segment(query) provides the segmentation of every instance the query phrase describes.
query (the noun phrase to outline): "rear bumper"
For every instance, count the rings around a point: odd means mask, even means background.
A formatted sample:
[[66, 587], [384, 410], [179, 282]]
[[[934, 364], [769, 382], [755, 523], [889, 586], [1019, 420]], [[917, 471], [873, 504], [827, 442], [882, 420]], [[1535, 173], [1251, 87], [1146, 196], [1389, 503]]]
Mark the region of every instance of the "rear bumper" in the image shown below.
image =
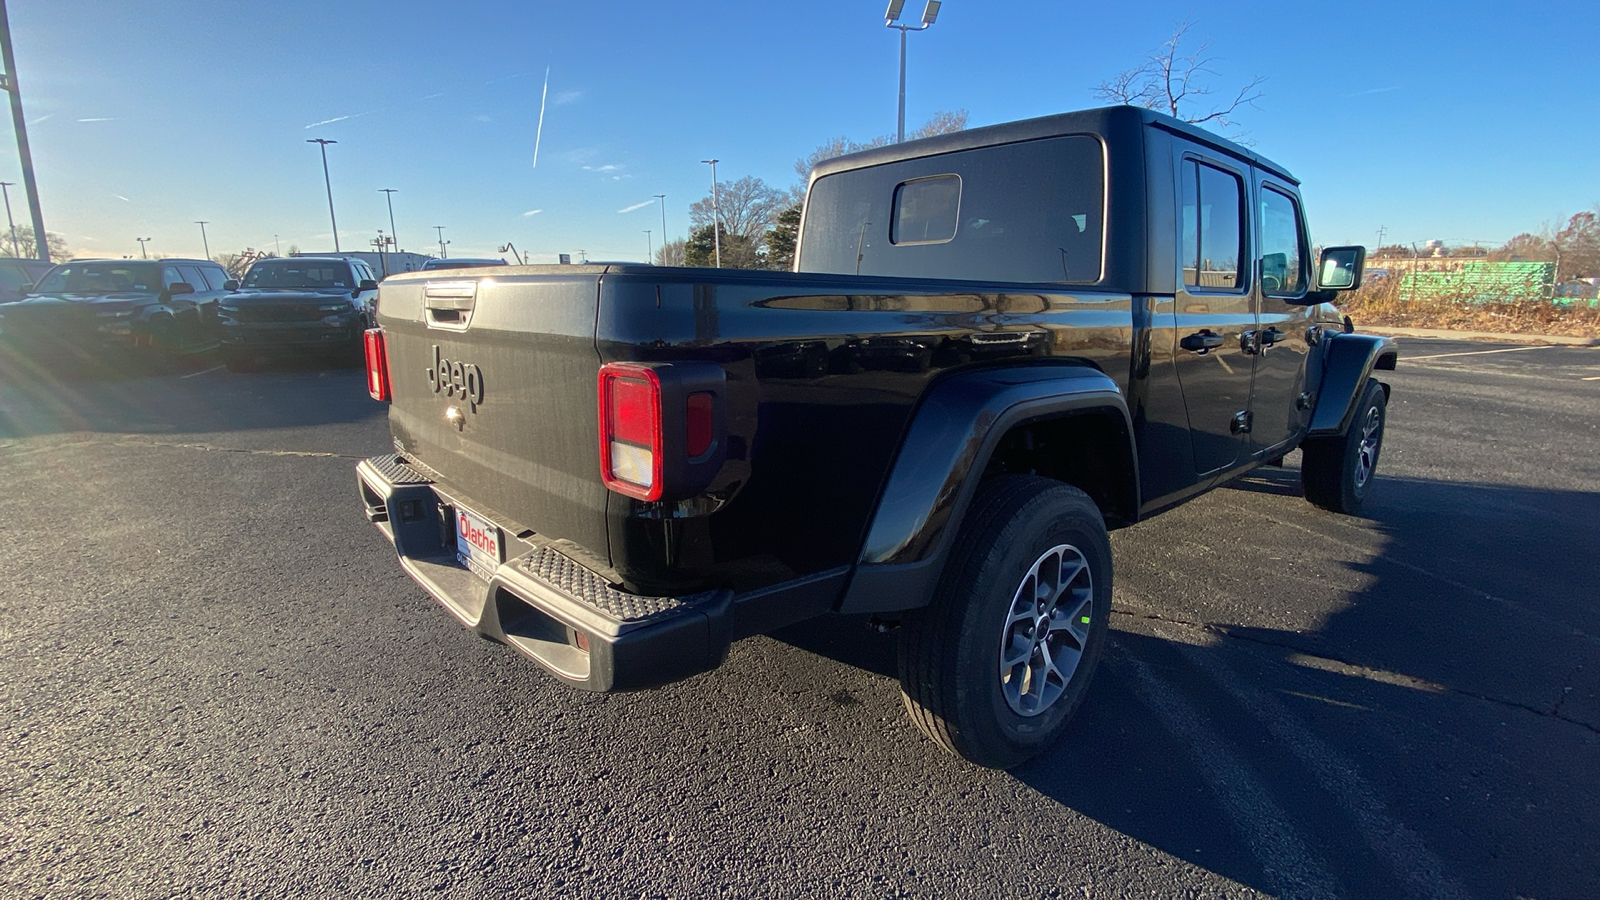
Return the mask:
[[[457, 562], [453, 511], [457, 502], [425, 473], [392, 454], [358, 463], [357, 476], [367, 517], [394, 545], [404, 570], [465, 626], [485, 637], [509, 645], [567, 683], [592, 691], [634, 690], [679, 680], [720, 666], [734, 637], [734, 595], [728, 591], [712, 591], [685, 597], [649, 597], [627, 594], [535, 536], [519, 538], [499, 522], [503, 560], [486, 580]], [[832, 603], [830, 595], [817, 610], [791, 609], [813, 615]]]

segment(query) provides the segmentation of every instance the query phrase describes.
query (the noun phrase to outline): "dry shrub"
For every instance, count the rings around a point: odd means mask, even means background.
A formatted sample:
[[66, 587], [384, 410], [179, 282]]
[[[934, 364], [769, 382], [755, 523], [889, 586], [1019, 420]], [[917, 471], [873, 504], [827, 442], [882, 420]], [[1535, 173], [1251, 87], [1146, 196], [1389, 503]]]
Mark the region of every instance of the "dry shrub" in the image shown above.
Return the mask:
[[1477, 291], [1455, 295], [1411, 292], [1400, 276], [1366, 282], [1360, 289], [1341, 299], [1340, 307], [1360, 325], [1375, 326], [1428, 328], [1516, 334], [1540, 334], [1600, 338], [1600, 309], [1581, 299], [1558, 305], [1547, 299], [1510, 296], [1485, 296]]

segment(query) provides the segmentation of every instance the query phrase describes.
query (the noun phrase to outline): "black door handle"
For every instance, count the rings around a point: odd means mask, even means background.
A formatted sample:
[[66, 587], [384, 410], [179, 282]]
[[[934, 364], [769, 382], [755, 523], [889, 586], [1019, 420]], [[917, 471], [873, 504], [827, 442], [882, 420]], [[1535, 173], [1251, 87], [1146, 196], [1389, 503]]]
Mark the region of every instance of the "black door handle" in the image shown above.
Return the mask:
[[1185, 350], [1195, 352], [1201, 355], [1206, 355], [1210, 351], [1222, 347], [1224, 340], [1222, 336], [1214, 333], [1208, 329], [1203, 329], [1199, 332], [1186, 336], [1180, 340], [1180, 347]]
[[1287, 333], [1279, 330], [1275, 327], [1271, 327], [1266, 331], [1261, 333], [1261, 341], [1263, 345], [1271, 345], [1281, 341], [1288, 337]]

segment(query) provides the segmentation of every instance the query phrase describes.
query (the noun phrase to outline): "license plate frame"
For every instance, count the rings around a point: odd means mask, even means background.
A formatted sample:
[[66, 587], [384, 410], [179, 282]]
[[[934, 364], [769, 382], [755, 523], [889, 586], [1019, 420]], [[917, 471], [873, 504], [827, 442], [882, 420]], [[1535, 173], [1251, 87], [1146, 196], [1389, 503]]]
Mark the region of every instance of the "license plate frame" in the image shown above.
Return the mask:
[[502, 530], [484, 517], [458, 504], [454, 508], [456, 543], [456, 558], [461, 565], [485, 580], [489, 580], [504, 558], [504, 542]]

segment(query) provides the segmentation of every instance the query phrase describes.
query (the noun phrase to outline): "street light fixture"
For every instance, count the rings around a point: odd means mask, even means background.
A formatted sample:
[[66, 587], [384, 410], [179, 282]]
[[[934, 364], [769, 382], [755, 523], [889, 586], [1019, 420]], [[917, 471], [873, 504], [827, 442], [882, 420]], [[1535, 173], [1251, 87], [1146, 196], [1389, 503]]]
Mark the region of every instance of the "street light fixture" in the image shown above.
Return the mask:
[[330, 139], [306, 139], [310, 143], [316, 143], [320, 145], [325, 176], [325, 182], [329, 204], [336, 253], [340, 252], [340, 248], [333, 202], [331, 191], [331, 180], [329, 176], [326, 155], [326, 145], [338, 142]]
[[140, 237], [135, 239], [141, 244], [141, 259], [147, 259], [148, 257], [146, 250], [146, 243], [153, 239], [146, 237]]
[[711, 166], [713, 197], [713, 231], [716, 267], [721, 269], [720, 252], [720, 220], [716, 171], [716, 164], [721, 160], [712, 158], [700, 161]]
[[202, 237], [206, 260], [210, 260], [209, 247], [208, 240], [206, 235], [205, 226], [209, 221], [197, 220], [195, 224], [199, 224], [202, 232]]
[[380, 192], [386, 193], [386, 198], [388, 205], [389, 216], [391, 221], [390, 235], [393, 246], [398, 252], [398, 246], [397, 233], [395, 226], [392, 205], [392, 195], [397, 189], [380, 189]]
[[0, 182], [0, 192], [4, 197], [4, 203], [7, 214], [9, 232], [15, 258], [21, 258], [20, 247], [9, 202], [9, 193], [7, 187], [16, 185], [15, 183], [5, 182]]
[[890, 0], [886, 13], [886, 27], [900, 30], [898, 119], [897, 142], [903, 142], [905, 138], [905, 96], [906, 74], [906, 35], [908, 31], [923, 31], [935, 23], [940, 10], [942, 0], [928, 0], [923, 12], [920, 26], [906, 25], [898, 21], [904, 5], [904, 0]]

